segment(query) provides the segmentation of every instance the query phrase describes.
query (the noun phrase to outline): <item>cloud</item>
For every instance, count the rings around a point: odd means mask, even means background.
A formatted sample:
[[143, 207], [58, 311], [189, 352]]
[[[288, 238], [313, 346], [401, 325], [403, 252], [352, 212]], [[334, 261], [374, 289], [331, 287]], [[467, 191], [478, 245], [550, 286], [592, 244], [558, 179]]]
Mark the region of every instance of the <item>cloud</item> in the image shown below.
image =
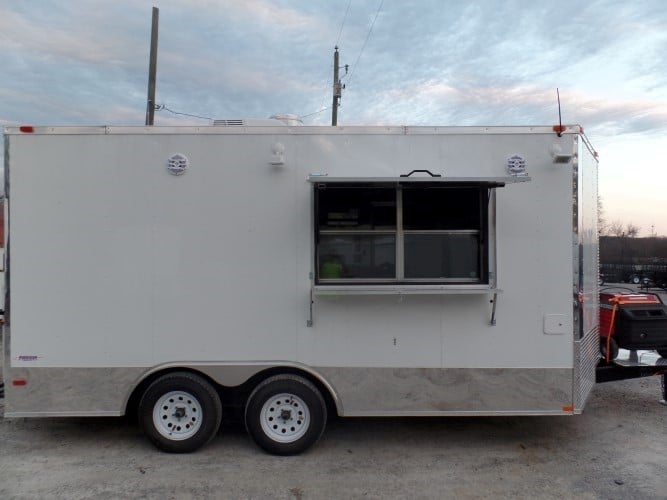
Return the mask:
[[581, 94], [577, 92], [573, 92], [568, 95], [567, 106], [573, 110], [567, 113], [577, 116], [581, 124], [589, 124], [589, 130], [595, 130], [598, 134], [609, 135], [632, 134], [640, 132], [652, 132], [656, 133], [667, 131], [667, 101], [636, 100], [617, 100], [601, 99]]
[[321, 8], [311, 8], [302, 2], [295, 2], [293, 6], [286, 2], [275, 2], [268, 0], [245, 0], [241, 2], [234, 0], [190, 0], [186, 2], [179, 0], [168, 0], [160, 2], [160, 16], [167, 12], [178, 12], [180, 17], [185, 21], [190, 17], [212, 21], [222, 29], [232, 29], [236, 26], [252, 26], [269, 32], [298, 34], [304, 31], [328, 31], [330, 24], [325, 16], [321, 15]]
[[[532, 2], [455, 2], [445, 5], [439, 0], [418, 2], [384, 2], [364, 48], [379, 2], [352, 2], [343, 25], [344, 4], [293, 1], [255, 0], [242, 2], [227, 0], [160, 1], [160, 48], [158, 56], [157, 100], [178, 111], [215, 117], [264, 116], [277, 112], [312, 113], [331, 104], [332, 45], [339, 40], [342, 64], [356, 64], [352, 78], [346, 76], [340, 119], [341, 123], [395, 123], [500, 124], [553, 123], [557, 115], [555, 87], [561, 87], [564, 120], [581, 123], [607, 134], [621, 131], [662, 130], [667, 93], [661, 85], [665, 80], [667, 7], [661, 2], [629, 3], [613, 0], [578, 3], [570, 0], [548, 5]], [[116, 106], [137, 110], [142, 123], [146, 94], [151, 1], [90, 3], [73, 0], [64, 4], [45, 0], [39, 12], [24, 2], [0, 8], [0, 47], [6, 55], [7, 89], [15, 94], [3, 103], [4, 116], [70, 123], [88, 119], [107, 121], [134, 119], [134, 113], [112, 113]], [[310, 123], [328, 123], [328, 112], [310, 116]], [[605, 86], [601, 89], [599, 73], [603, 73]]]
[[0, 18], [0, 47], [17, 53], [36, 64], [57, 60], [63, 63], [81, 63], [99, 65], [113, 65], [122, 64], [133, 40], [118, 36], [102, 36], [103, 30], [101, 25], [93, 22], [89, 19], [80, 24], [76, 21], [82, 14], [69, 16], [72, 10], [62, 9], [43, 12], [43, 16], [30, 17], [20, 12], [4, 9]]

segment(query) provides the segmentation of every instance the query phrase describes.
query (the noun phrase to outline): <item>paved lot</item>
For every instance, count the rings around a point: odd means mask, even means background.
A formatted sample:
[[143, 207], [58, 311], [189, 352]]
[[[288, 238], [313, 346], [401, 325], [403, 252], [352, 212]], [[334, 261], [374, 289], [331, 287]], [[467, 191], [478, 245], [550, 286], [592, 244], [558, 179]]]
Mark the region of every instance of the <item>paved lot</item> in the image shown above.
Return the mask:
[[567, 417], [512, 417], [396, 419], [339, 419], [331, 422], [321, 442], [303, 456], [282, 458], [267, 455], [254, 445], [240, 425], [227, 425], [212, 443], [195, 454], [177, 456], [159, 452], [148, 443], [137, 426], [123, 419], [0, 419], [0, 498], [114, 499], [119, 498], [183, 499], [196, 498], [457, 498], [636, 499], [667, 499], [667, 406], [660, 405], [660, 377], [599, 384], [594, 391], [583, 415]]

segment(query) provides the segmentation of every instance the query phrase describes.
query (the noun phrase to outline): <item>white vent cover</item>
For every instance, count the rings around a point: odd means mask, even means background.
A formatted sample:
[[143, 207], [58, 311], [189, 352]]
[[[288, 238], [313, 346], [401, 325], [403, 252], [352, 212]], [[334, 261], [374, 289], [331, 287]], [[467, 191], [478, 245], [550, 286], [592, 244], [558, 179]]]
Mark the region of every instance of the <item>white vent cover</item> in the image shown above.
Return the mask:
[[509, 175], [516, 176], [526, 176], [526, 161], [521, 155], [515, 154], [507, 159], [507, 171]]
[[214, 120], [213, 124], [216, 126], [241, 126], [245, 125], [245, 120], [241, 119], [222, 119], [218, 120]]
[[189, 166], [189, 161], [187, 157], [181, 154], [173, 154], [168, 160], [167, 164], [167, 168], [170, 173], [174, 175], [182, 175], [186, 170]]

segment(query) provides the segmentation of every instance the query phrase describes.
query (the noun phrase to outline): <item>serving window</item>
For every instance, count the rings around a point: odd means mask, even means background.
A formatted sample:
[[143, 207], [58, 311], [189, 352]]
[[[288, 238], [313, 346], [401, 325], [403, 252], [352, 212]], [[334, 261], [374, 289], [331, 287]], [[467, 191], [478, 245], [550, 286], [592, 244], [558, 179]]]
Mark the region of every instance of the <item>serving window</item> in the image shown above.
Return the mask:
[[317, 285], [392, 284], [489, 284], [488, 253], [489, 201], [491, 186], [479, 183], [361, 183], [347, 182], [343, 183], [318, 183], [314, 185], [315, 209], [315, 280]]

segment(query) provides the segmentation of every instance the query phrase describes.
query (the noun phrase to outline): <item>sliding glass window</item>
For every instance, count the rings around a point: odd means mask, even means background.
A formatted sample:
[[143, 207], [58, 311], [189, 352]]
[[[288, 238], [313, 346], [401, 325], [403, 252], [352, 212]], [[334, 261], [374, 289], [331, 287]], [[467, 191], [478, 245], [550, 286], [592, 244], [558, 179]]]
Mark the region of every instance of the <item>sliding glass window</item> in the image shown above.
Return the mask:
[[444, 186], [436, 184], [403, 185], [399, 184], [361, 184], [347, 183], [343, 185], [315, 184], [316, 283], [321, 284], [392, 283], [488, 283], [488, 275], [485, 262], [488, 255], [485, 246], [487, 226], [489, 188], [480, 185], [466, 186]]

